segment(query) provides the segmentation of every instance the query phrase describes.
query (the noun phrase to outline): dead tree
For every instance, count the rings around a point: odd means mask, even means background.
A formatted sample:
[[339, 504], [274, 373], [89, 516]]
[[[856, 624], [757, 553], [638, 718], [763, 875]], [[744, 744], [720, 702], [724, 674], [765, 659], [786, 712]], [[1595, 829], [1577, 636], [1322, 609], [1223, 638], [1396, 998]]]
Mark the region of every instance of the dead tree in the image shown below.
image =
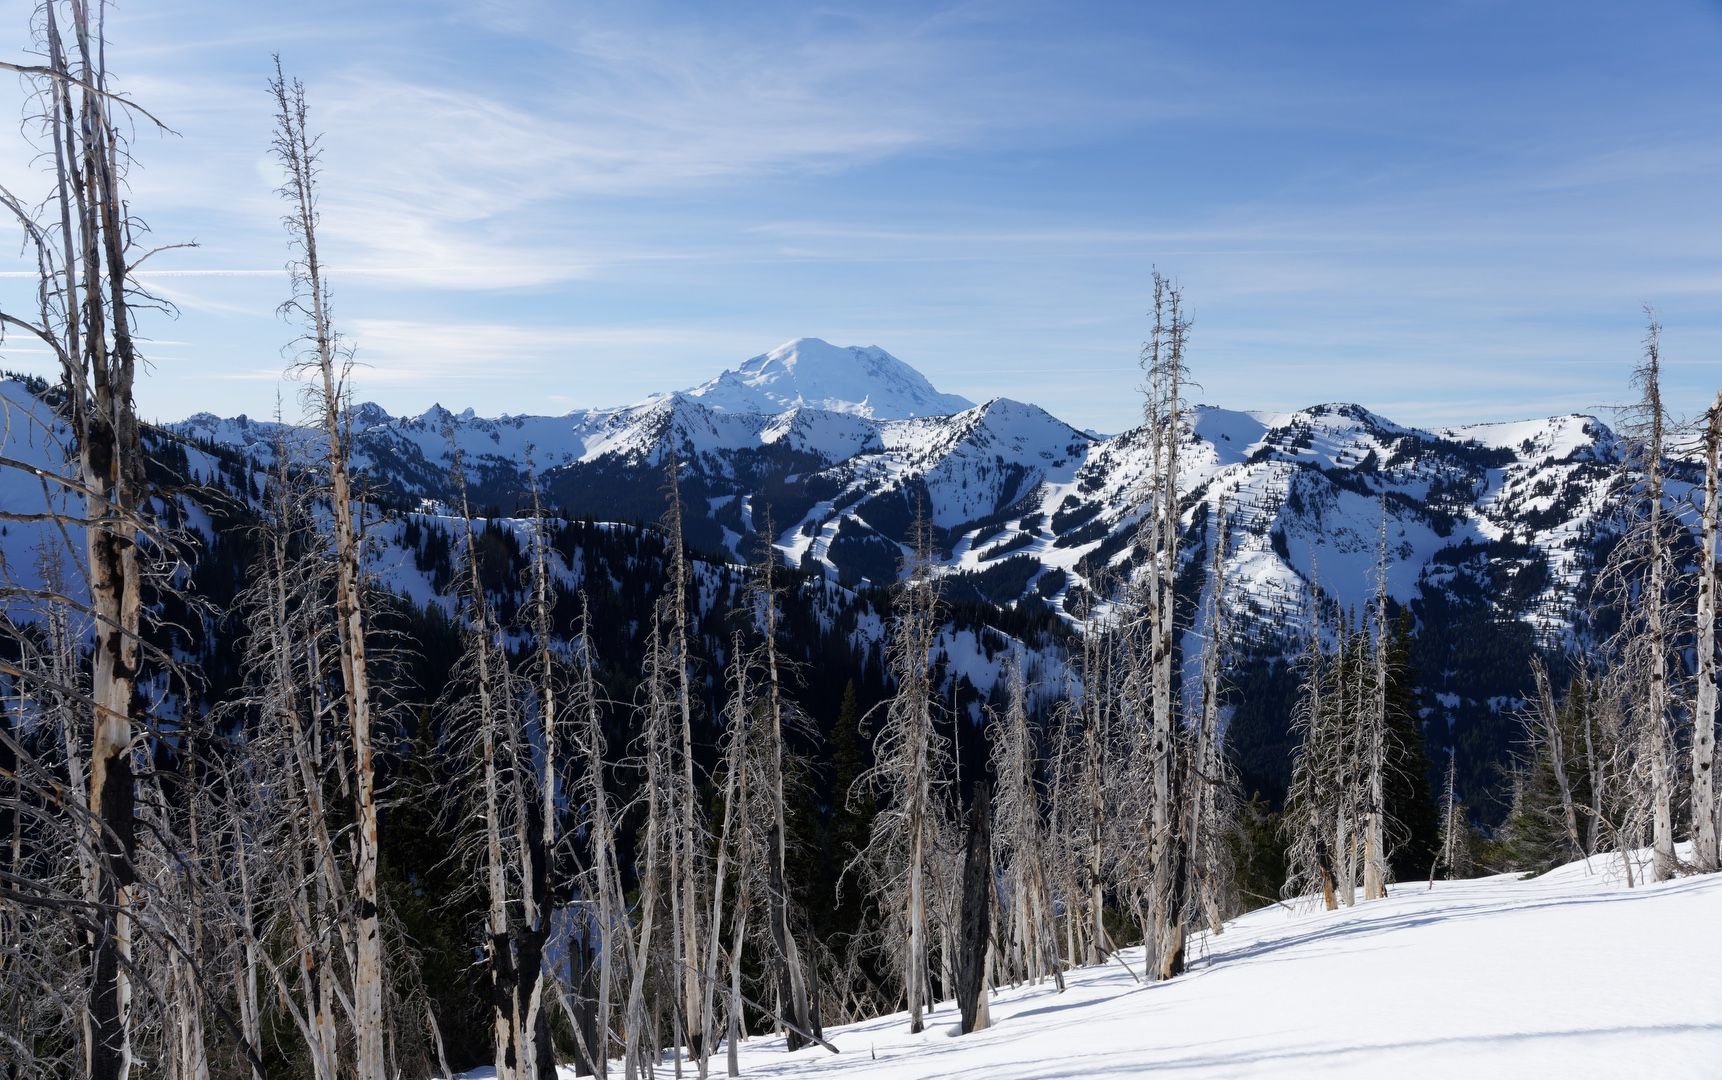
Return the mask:
[[[24, 127], [51, 174], [47, 193], [28, 201], [0, 188], [0, 203], [20, 228], [24, 253], [36, 265], [35, 311], [0, 310], [0, 333], [20, 333], [52, 354], [59, 370], [58, 431], [69, 448], [68, 461], [45, 467], [4, 453], [0, 468], [23, 471], [43, 488], [42, 510], [8, 506], [0, 519], [46, 525], [82, 572], [78, 586], [49, 597], [27, 590], [18, 599], [76, 611], [79, 657], [60, 673], [72, 677], [49, 689], [43, 668], [6, 659], [0, 669], [22, 695], [52, 689], [55, 713], [70, 705], [87, 718], [88, 742], [68, 733], [65, 760], [50, 769], [25, 742], [6, 737], [15, 810], [73, 857], [74, 877], [26, 879], [8, 901], [70, 916], [82, 959], [37, 985], [80, 1013], [63, 1045], [76, 1048], [82, 1073], [97, 1078], [126, 1077], [138, 1055], [138, 1036], [155, 1036], [175, 979], [193, 961], [193, 919], [169, 884], [140, 874], [140, 858], [175, 861], [177, 836], [140, 828], [140, 791], [156, 733], [135, 692], [155, 674], [173, 674], [173, 657], [143, 641], [145, 578], [160, 576], [168, 538], [153, 505], [133, 393], [141, 361], [137, 345], [141, 314], [170, 307], [140, 288], [134, 271], [150, 256], [173, 245], [144, 250], [147, 229], [128, 206], [126, 186], [131, 157], [127, 132], [136, 120], [166, 131], [149, 113], [110, 87], [104, 6], [46, 0], [37, 6], [32, 28], [40, 64], [0, 63], [0, 68], [23, 76], [30, 89]], [[20, 642], [31, 633], [7, 617], [5, 630]], [[196, 1064], [202, 1053], [189, 1042], [180, 1060]], [[194, 1020], [178, 1034], [201, 1041]], [[25, 780], [53, 784], [26, 794]], [[21, 834], [15, 861], [26, 864]]]
[[1672, 550], [1665, 507], [1665, 457], [1667, 450], [1667, 415], [1661, 394], [1660, 324], [1647, 307], [1643, 356], [1632, 378], [1641, 395], [1627, 410], [1624, 428], [1632, 452], [1627, 456], [1628, 527], [1611, 566], [1623, 603], [1627, 606], [1619, 639], [1620, 672], [1640, 682], [1635, 695], [1636, 767], [1632, 774], [1643, 787], [1642, 797], [1650, 812], [1653, 850], [1652, 881], [1665, 880], [1674, 875], [1672, 734], [1669, 716], [1670, 699], [1668, 590]]
[[353, 887], [358, 912], [353, 943], [355, 1074], [362, 1080], [384, 1080], [386, 1075], [384, 1019], [384, 951], [378, 904], [378, 802], [374, 756], [374, 696], [367, 649], [368, 619], [362, 584], [362, 541], [356, 516], [342, 413], [351, 362], [332, 324], [328, 288], [317, 246], [318, 207], [316, 181], [320, 158], [319, 139], [308, 131], [308, 105], [302, 83], [285, 79], [278, 61], [271, 87], [277, 108], [274, 153], [286, 176], [281, 192], [289, 207], [285, 219], [293, 257], [289, 265], [294, 295], [282, 306], [282, 314], [301, 323], [301, 367], [309, 373], [327, 454], [325, 462], [335, 555], [335, 596], [344, 713], [351, 741], [356, 854]]
[[1226, 603], [1227, 511], [1223, 501], [1213, 513], [1208, 609], [1203, 622], [1206, 636], [1201, 661], [1201, 705], [1191, 736], [1194, 746], [1189, 758], [1189, 840], [1196, 905], [1213, 935], [1223, 933], [1225, 911], [1233, 886], [1226, 836], [1234, 820], [1236, 783], [1224, 748], [1222, 672], [1228, 657], [1229, 623]]
[[1106, 873], [1105, 842], [1108, 831], [1107, 762], [1113, 749], [1111, 728], [1117, 699], [1113, 693], [1117, 637], [1091, 612], [1084, 635], [1082, 679], [1082, 728], [1081, 769], [1078, 784], [1083, 811], [1081, 837], [1084, 879], [1083, 899], [1086, 906], [1085, 926], [1089, 937], [1088, 962], [1095, 964], [1103, 963], [1110, 952], [1104, 919]]
[[1718, 540], [1719, 469], [1722, 461], [1722, 392], [1707, 412], [1701, 444], [1704, 460], [1704, 481], [1696, 598], [1696, 665], [1691, 748], [1692, 777], [1690, 794], [1694, 867], [1700, 872], [1713, 872], [1722, 867], [1718, 843], [1719, 811], [1715, 781], [1716, 759], [1717, 670], [1715, 633], [1716, 611], [1716, 555]]
[[520, 724], [509, 729], [510, 752], [516, 766], [512, 774], [521, 900], [521, 924], [515, 934], [516, 962], [515, 1012], [520, 1024], [520, 1070], [523, 1077], [554, 1080], [556, 1063], [545, 995], [545, 953], [551, 935], [551, 859], [557, 845], [558, 673], [553, 637], [553, 595], [549, 562], [548, 524], [540, 501], [536, 474], [528, 464], [533, 513], [528, 601], [522, 613], [533, 652], [528, 694], [536, 704], [537, 727], [543, 757], [534, 776], [532, 754]]
[[94, 852], [84, 883], [89, 957], [85, 986], [84, 1071], [98, 1080], [127, 1077], [133, 1062], [138, 833], [133, 755], [140, 730], [132, 701], [142, 659], [140, 636], [148, 490], [133, 389], [140, 362], [135, 343], [136, 311], [156, 304], [136, 288], [133, 271], [147, 254], [133, 247], [138, 230], [125, 202], [125, 170], [130, 158], [122, 133], [128, 107], [109, 87], [103, 8], [76, 3], [63, 5], [42, 3], [36, 27], [46, 63], [6, 66], [34, 81], [41, 112], [35, 129], [53, 166], [52, 184], [39, 216], [8, 191], [0, 195], [24, 233], [25, 248], [38, 264], [37, 312], [31, 318], [0, 311], [0, 329], [22, 333], [49, 349], [58, 362], [74, 462], [67, 475], [40, 478], [82, 504], [81, 512], [46, 515], [81, 531], [91, 642], [86, 708], [90, 719], [86, 793], [79, 795], [82, 839]]
[[1149, 793], [1147, 842], [1150, 933], [1160, 978], [1170, 978], [1183, 971], [1184, 927], [1179, 909], [1188, 887], [1183, 875], [1188, 865], [1174, 789], [1180, 748], [1179, 713], [1174, 700], [1174, 675], [1179, 659], [1176, 613], [1182, 509], [1179, 475], [1180, 447], [1184, 432], [1181, 392], [1188, 373], [1184, 357], [1190, 323], [1183, 313], [1181, 289], [1156, 271], [1153, 288], [1153, 327], [1141, 360], [1146, 374], [1145, 427], [1151, 440], [1150, 478], [1143, 510], [1145, 531], [1138, 536], [1138, 550], [1144, 562], [1145, 596], [1139, 617], [1147, 621], [1136, 640], [1145, 638], [1147, 670], [1143, 688], [1147, 696]]
[[675, 840], [670, 849], [670, 894], [673, 947], [681, 986], [677, 1016], [687, 1036], [689, 1052], [699, 1056], [698, 1033], [694, 1028], [700, 1014], [699, 964], [701, 960], [698, 900], [708, 846], [699, 807], [693, 747], [693, 662], [689, 653], [688, 564], [683, 527], [679, 480], [680, 464], [672, 445], [666, 454], [667, 487], [669, 506], [664, 522], [669, 559], [667, 592], [676, 701], [680, 722], [680, 786], [671, 799]]
[[[701, 1080], [708, 1076], [714, 1028], [715, 991], [718, 985], [719, 936], [717, 929], [723, 925], [724, 892], [733, 852], [738, 854], [738, 878], [750, 872], [746, 860], [753, 847], [741, 834], [749, 828], [751, 813], [751, 770], [754, 754], [753, 716], [756, 705], [751, 677], [751, 659], [739, 633], [733, 635], [727, 677], [728, 698], [724, 711], [725, 724], [721, 819], [717, 840], [715, 870], [707, 925], [711, 927], [700, 969], [701, 996], [695, 1057]], [[727, 1003], [733, 1017], [738, 1015], [738, 999]], [[732, 1046], [740, 1024], [731, 1023]]]
[[1437, 867], [1445, 868], [1448, 881], [1463, 877], [1467, 870], [1467, 844], [1468, 826], [1464, 807], [1458, 800], [1456, 790], [1456, 756], [1450, 751], [1441, 806], [1442, 821], [1439, 856], [1431, 864], [1431, 888]]
[[809, 1030], [813, 1027], [803, 961], [790, 925], [790, 903], [787, 884], [785, 795], [784, 778], [786, 759], [785, 732], [793, 707], [784, 691], [778, 645], [779, 626], [778, 593], [776, 585], [776, 556], [768, 540], [773, 534], [769, 514], [764, 533], [768, 539], [754, 585], [765, 672], [765, 748], [763, 755], [771, 821], [768, 842], [770, 864], [767, 885], [770, 927], [779, 1001], [792, 1025], [786, 1032], [786, 1045], [792, 1053], [807, 1043], [796, 1029]]
[[991, 801], [987, 783], [983, 780], [976, 784], [966, 839], [962, 894], [962, 942], [958, 965], [956, 989], [960, 1015], [960, 1033], [967, 1034], [989, 1027], [985, 977], [991, 938], [990, 922], [994, 887], [991, 842]]
[[321, 692], [329, 677], [324, 658], [333, 654], [335, 630], [320, 614], [332, 586], [332, 565], [315, 536], [313, 490], [282, 439], [257, 532], [260, 554], [251, 586], [237, 605], [252, 629], [243, 654], [248, 696], [233, 706], [252, 717], [251, 734], [233, 767], [276, 778], [276, 783], [229, 784], [229, 817], [234, 833], [232, 863], [237, 870], [237, 926], [246, 962], [247, 979], [239, 990], [240, 1012], [251, 1026], [250, 981], [260, 969], [273, 991], [268, 998], [290, 1021], [304, 1045], [307, 1065], [314, 1080], [335, 1080], [340, 1068], [340, 1021], [353, 1021], [350, 969], [356, 914], [324, 787], [333, 773], [345, 779], [346, 771], [329, 729], [333, 708]]
[[[576, 719], [574, 746], [581, 765], [572, 800], [584, 808], [587, 856], [581, 891], [588, 903], [579, 947], [590, 952], [594, 937], [597, 944], [597, 986], [593, 1007], [597, 1045], [586, 1048], [593, 1075], [602, 1078], [608, 1076], [608, 1050], [612, 1041], [611, 1016], [617, 968], [625, 970], [630, 958], [625, 954], [633, 940], [633, 927], [625, 903], [616, 850], [616, 818], [606, 780], [606, 748], [602, 723], [603, 699], [597, 680], [585, 598], [574, 644], [575, 682], [571, 707]], [[632, 1074], [632, 1060], [625, 1068]]]
[[630, 982], [624, 1018], [626, 1037], [624, 1067], [626, 1080], [633, 1080], [642, 1068], [648, 1069], [659, 1045], [648, 1022], [647, 978], [653, 966], [653, 933], [661, 897], [661, 864], [665, 847], [673, 849], [677, 842], [674, 825], [679, 788], [676, 780], [674, 718], [677, 691], [672, 647], [665, 640], [666, 605], [661, 601], [655, 608], [647, 642], [637, 743], [644, 774], [645, 819], [639, 869], [640, 882], [639, 925], [630, 964]]
[[1014, 974], [1036, 984], [1049, 975], [1064, 989], [1053, 922], [1053, 901], [1046, 868], [1047, 832], [1044, 821], [1037, 745], [1030, 727], [1028, 695], [1019, 658], [1013, 655], [1005, 665], [1006, 705], [1002, 715], [994, 714], [989, 732], [992, 750], [991, 769], [997, 789], [996, 813], [988, 812], [996, 842], [988, 845], [997, 851], [1010, 901], [1008, 934], [1009, 962]]
[[1383, 501], [1378, 547], [1376, 595], [1372, 611], [1372, 643], [1369, 651], [1372, 682], [1367, 703], [1360, 711], [1357, 745], [1361, 753], [1364, 796], [1362, 830], [1364, 846], [1363, 861], [1364, 900], [1386, 898], [1389, 873], [1387, 858], [1387, 839], [1388, 827], [1385, 788], [1391, 737], [1388, 721], [1389, 629], [1387, 605], [1387, 522], [1386, 505]]
[[938, 635], [938, 598], [925, 522], [917, 522], [915, 545], [898, 588], [886, 659], [896, 689], [884, 705], [884, 718], [875, 737], [875, 765], [858, 779], [851, 802], [872, 792], [884, 801], [872, 824], [866, 848], [855, 858], [881, 913], [895, 913], [887, 931], [886, 953], [903, 980], [911, 1033], [922, 1031], [929, 966], [929, 876], [938, 851], [940, 796], [947, 781], [948, 742], [933, 722], [937, 703], [933, 683], [932, 654]]
[[1300, 659], [1303, 675], [1299, 696], [1293, 715], [1293, 730], [1301, 736], [1292, 764], [1292, 773], [1282, 825], [1287, 844], [1287, 878], [1283, 889], [1287, 900], [1319, 892], [1326, 910], [1336, 910], [1340, 895], [1340, 873], [1335, 856], [1335, 842], [1343, 843], [1348, 831], [1344, 776], [1347, 752], [1342, 712], [1334, 692], [1344, 684], [1342, 666], [1324, 649], [1318, 602], [1312, 588], [1310, 633]]
[[508, 733], [514, 726], [514, 690], [506, 655], [499, 645], [482, 576], [477, 534], [468, 504], [461, 455], [455, 449], [453, 474], [463, 529], [460, 603], [466, 650], [451, 685], [453, 725], [478, 792], [476, 817], [482, 828], [477, 860], [486, 906], [485, 934], [494, 1065], [498, 1080], [516, 1080], [521, 1073], [526, 1034], [517, 994], [519, 979], [509, 913], [519, 900], [510, 882], [514, 879], [516, 809], [508, 795], [517, 787], [514, 774], [518, 766], [509, 752]]
[[1532, 658], [1532, 672], [1537, 694], [1533, 716], [1543, 751], [1550, 764], [1560, 803], [1561, 820], [1574, 858], [1584, 858], [1590, 854], [1580, 834], [1577, 806], [1568, 767], [1570, 749], [1566, 744], [1563, 718], [1556, 704], [1547, 668], [1540, 658]]

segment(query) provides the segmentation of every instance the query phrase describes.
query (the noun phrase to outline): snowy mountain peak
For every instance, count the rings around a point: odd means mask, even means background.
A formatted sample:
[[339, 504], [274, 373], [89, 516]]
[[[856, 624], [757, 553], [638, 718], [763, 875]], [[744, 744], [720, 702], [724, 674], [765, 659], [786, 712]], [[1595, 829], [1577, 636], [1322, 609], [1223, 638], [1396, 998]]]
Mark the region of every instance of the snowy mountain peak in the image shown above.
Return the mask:
[[798, 338], [750, 360], [687, 392], [715, 410], [772, 413], [803, 406], [885, 420], [953, 414], [973, 405], [961, 396], [941, 393], [917, 370], [877, 346], [836, 346], [817, 338]]
[[393, 418], [389, 412], [376, 402], [363, 402], [353, 406], [349, 411], [349, 420], [354, 429], [362, 430], [388, 423]]

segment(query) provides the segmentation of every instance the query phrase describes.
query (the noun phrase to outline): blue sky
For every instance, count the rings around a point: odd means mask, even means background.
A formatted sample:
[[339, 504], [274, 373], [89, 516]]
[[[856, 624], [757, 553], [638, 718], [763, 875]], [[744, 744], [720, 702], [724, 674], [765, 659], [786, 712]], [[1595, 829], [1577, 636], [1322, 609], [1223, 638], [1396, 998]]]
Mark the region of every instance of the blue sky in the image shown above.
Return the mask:
[[[886, 347], [953, 393], [1031, 399], [1076, 424], [1114, 431], [1135, 421], [1136, 355], [1152, 266], [1181, 278], [1196, 322], [1191, 358], [1203, 401], [1248, 409], [1353, 399], [1404, 422], [1438, 424], [1592, 409], [1623, 398], [1649, 300], [1665, 319], [1670, 398], [1684, 412], [1702, 407], [1722, 380], [1722, 11], [1718, 3], [858, 3], [246, 3], [125, 0], [112, 17], [110, 63], [122, 85], [182, 134], [138, 136], [132, 202], [162, 240], [196, 239], [202, 247], [162, 257], [152, 284], [182, 312], [149, 325], [155, 371], [138, 395], [146, 414], [271, 412], [280, 393], [284, 240], [268, 148], [270, 52], [305, 80], [326, 141], [323, 240], [341, 326], [359, 347], [361, 395], [402, 413], [437, 403], [489, 412], [563, 412], [692, 384], [796, 335]], [[15, 190], [39, 188], [13, 124], [0, 124], [0, 180]], [[29, 46], [22, 3], [0, 25], [4, 56]], [[18, 305], [24, 285], [9, 237], [0, 301]], [[33, 369], [45, 360], [12, 339], [0, 364]], [[20, 94], [7, 80], [0, 108], [16, 114]]]

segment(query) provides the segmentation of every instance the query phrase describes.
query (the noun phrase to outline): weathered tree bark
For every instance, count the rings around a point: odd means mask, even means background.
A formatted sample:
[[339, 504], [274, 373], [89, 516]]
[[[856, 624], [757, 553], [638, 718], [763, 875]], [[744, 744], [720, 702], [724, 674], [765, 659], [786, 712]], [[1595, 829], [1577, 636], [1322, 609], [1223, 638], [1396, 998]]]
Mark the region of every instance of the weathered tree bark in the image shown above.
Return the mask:
[[[1172, 818], [1171, 865], [1168, 869], [1168, 882], [1164, 902], [1166, 906], [1165, 925], [1158, 954], [1158, 980], [1165, 981], [1176, 977], [1185, 971], [1187, 931], [1185, 912], [1188, 904], [1191, 881], [1190, 866], [1190, 848], [1184, 827], [1188, 815], [1180, 812]], [[1174, 767], [1171, 793], [1178, 807], [1188, 806], [1189, 794], [1181, 790], [1188, 771]]]
[[1718, 806], [1715, 782], [1716, 746], [1717, 675], [1715, 632], [1716, 612], [1716, 552], [1718, 541], [1719, 466], [1722, 455], [1722, 392], [1708, 411], [1702, 443], [1705, 464], [1704, 499], [1701, 514], [1701, 550], [1698, 565], [1696, 628], [1697, 671], [1691, 746], [1692, 779], [1690, 801], [1693, 820], [1693, 862], [1699, 872], [1713, 872], [1722, 867], [1718, 837]]
[[991, 822], [991, 799], [987, 782], [976, 783], [966, 842], [963, 876], [961, 942], [956, 980], [961, 1034], [968, 1034], [985, 1026], [981, 1013], [986, 989], [984, 979], [991, 934], [992, 877]]
[[741, 990], [741, 960], [745, 936], [746, 918], [751, 899], [750, 892], [751, 881], [748, 875], [742, 875], [739, 880], [738, 895], [731, 923], [731, 943], [729, 953], [729, 972], [726, 1074], [731, 1077], [739, 1076], [739, 1043], [744, 1034], [744, 1003]]
[[1106, 643], [1111, 639], [1097, 619], [1091, 619], [1087, 634], [1093, 639], [1092, 653], [1086, 653], [1090, 646], [1085, 639], [1084, 698], [1085, 725], [1084, 736], [1086, 802], [1088, 811], [1088, 825], [1086, 871], [1090, 950], [1089, 963], [1104, 964], [1106, 957], [1104, 847], [1106, 815], [1103, 750], [1106, 746], [1109, 694]]
[[1387, 710], [1388, 655], [1387, 572], [1387, 524], [1386, 505], [1383, 501], [1378, 548], [1377, 589], [1373, 614], [1373, 640], [1371, 653], [1373, 681], [1369, 703], [1365, 716], [1366, 732], [1363, 748], [1366, 773], [1366, 797], [1364, 827], [1364, 900], [1384, 899], [1387, 894], [1387, 876], [1385, 781], [1389, 737]]
[[101, 9], [83, 3], [70, 5], [69, 44], [57, 22], [55, 3], [43, 4], [48, 125], [55, 168], [55, 191], [49, 202], [58, 212], [62, 251], [58, 268], [49, 259], [50, 243], [25, 218], [44, 266], [41, 294], [60, 296], [59, 324], [33, 327], [7, 314], [5, 323], [31, 331], [59, 354], [66, 414], [76, 451], [76, 480], [66, 486], [83, 498], [85, 563], [92, 627], [88, 788], [83, 800], [91, 858], [85, 883], [90, 911], [87, 941], [90, 952], [85, 1046], [87, 1074], [99, 1080], [125, 1080], [132, 1066], [133, 953], [137, 838], [132, 697], [139, 671], [142, 586], [139, 552], [147, 490], [133, 389], [137, 366], [131, 311], [134, 294], [130, 248], [132, 223], [124, 203], [122, 162], [113, 97], [108, 91]]
[[1330, 911], [1337, 910], [1336, 885], [1333, 863], [1324, 838], [1317, 837], [1315, 843], [1315, 854], [1322, 892], [1324, 909]]
[[925, 1027], [922, 1016], [923, 1000], [928, 973], [926, 931], [927, 913], [924, 875], [927, 854], [925, 848], [924, 816], [918, 812], [911, 820], [910, 863], [909, 871], [910, 881], [907, 916], [909, 923], [906, 981], [911, 1034], [918, 1033]]

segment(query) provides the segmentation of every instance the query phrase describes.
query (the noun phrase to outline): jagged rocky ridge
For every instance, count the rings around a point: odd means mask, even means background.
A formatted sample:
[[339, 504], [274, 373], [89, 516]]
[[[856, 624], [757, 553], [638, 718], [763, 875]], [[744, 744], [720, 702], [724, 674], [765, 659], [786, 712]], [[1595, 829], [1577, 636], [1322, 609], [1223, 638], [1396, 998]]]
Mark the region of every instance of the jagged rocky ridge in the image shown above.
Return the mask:
[[[393, 417], [372, 404], [354, 409], [355, 453], [371, 484], [405, 509], [445, 514], [453, 447], [460, 447], [478, 502], [505, 517], [523, 504], [530, 458], [549, 504], [572, 518], [651, 523], [661, 517], [666, 461], [678, 458], [690, 542], [719, 558], [739, 559], [768, 539], [786, 562], [847, 588], [892, 582], [918, 509], [929, 519], [952, 597], [1080, 625], [1095, 599], [1130, 570], [1146, 444], [1138, 429], [1098, 439], [1032, 405], [998, 397], [975, 406], [937, 391], [912, 368], [877, 348], [845, 349], [804, 338], [754, 358], [700, 386], [619, 408], [580, 410], [566, 415], [484, 418], [436, 407], [417, 417]], [[1478, 786], [1507, 750], [1530, 651], [1584, 649], [1595, 643], [1587, 601], [1611, 535], [1608, 517], [1624, 445], [1603, 421], [1583, 414], [1437, 430], [1408, 428], [1353, 404], [1323, 404], [1283, 414], [1194, 407], [1182, 456], [1190, 612], [1197, 611], [1216, 510], [1227, 509], [1227, 604], [1236, 627], [1239, 680], [1256, 686], [1233, 718], [1245, 773], [1271, 787], [1283, 764], [1284, 706], [1293, 679], [1285, 664], [1317, 598], [1336, 610], [1359, 609], [1373, 586], [1375, 553], [1385, 514], [1391, 598], [1417, 623], [1416, 664], [1431, 748], [1456, 747]], [[297, 431], [272, 423], [204, 414], [169, 427], [192, 442], [267, 459]]]

